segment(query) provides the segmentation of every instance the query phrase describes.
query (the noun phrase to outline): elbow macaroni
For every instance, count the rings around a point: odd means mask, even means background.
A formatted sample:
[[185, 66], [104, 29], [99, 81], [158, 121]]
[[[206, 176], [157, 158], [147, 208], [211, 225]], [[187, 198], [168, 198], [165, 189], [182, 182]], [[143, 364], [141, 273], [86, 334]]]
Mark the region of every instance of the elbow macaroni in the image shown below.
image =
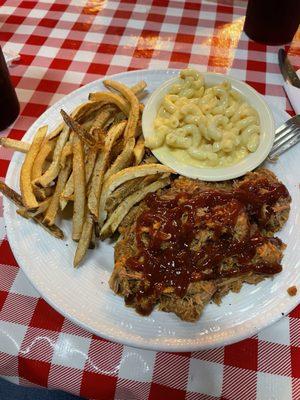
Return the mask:
[[192, 165], [216, 167], [233, 165], [249, 154], [255, 152], [258, 147], [260, 139], [260, 122], [256, 110], [247, 103], [239, 93], [232, 89], [230, 84], [227, 80], [213, 87], [205, 87], [203, 75], [192, 69], [181, 70], [179, 83], [174, 84], [162, 102], [154, 122], [155, 135], [146, 139], [146, 145], [153, 149], [165, 145], [176, 151], [185, 152], [184, 159]]

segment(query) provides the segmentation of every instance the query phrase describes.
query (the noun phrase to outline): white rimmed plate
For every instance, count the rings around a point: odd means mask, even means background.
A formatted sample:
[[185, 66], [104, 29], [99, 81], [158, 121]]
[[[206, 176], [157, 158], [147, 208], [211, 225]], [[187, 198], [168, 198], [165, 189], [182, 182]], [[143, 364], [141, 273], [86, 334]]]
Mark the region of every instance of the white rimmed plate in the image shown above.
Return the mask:
[[[209, 304], [199, 322], [194, 324], [183, 322], [174, 315], [155, 311], [150, 316], [145, 318], [136, 314], [134, 310], [124, 306], [123, 299], [114, 295], [108, 287], [108, 280], [113, 268], [113, 246], [109, 241], [101, 244], [98, 249], [90, 252], [83, 265], [78, 271], [71, 268], [76, 245], [71, 240], [71, 224], [67, 221], [62, 221], [61, 226], [68, 239], [61, 241], [53, 238], [30, 221], [24, 220], [16, 214], [14, 205], [4, 199], [4, 213], [9, 241], [17, 261], [33, 285], [52, 306], [65, 316], [84, 328], [98, 335], [127, 345], [150, 349], [169, 351], [188, 351], [224, 345], [238, 341], [253, 334], [274, 322], [297, 305], [300, 297], [300, 291], [294, 298], [287, 295], [286, 288], [300, 282], [300, 213], [299, 209], [300, 199], [299, 191], [300, 173], [298, 166], [300, 154], [300, 144], [282, 156], [277, 163], [268, 165], [287, 186], [293, 199], [290, 219], [279, 236], [288, 244], [283, 261], [284, 271], [273, 279], [269, 279], [256, 286], [245, 285], [239, 294], [228, 294], [220, 307], [213, 304]], [[24, 140], [30, 140], [39, 126], [47, 123], [51, 129], [57, 125], [61, 107], [68, 111], [86, 100], [89, 92], [101, 89], [102, 85], [100, 80], [79, 89], [61, 100], [42, 115], [24, 136]], [[150, 93], [163, 82], [179, 72], [175, 70], [161, 71], [145, 70], [116, 75], [112, 78], [131, 85], [143, 78], [148, 84]], [[18, 178], [24, 155], [16, 153], [11, 161], [6, 179], [7, 184], [18, 190]], [[290, 116], [271, 105], [277, 127]]]
[[[226, 79], [231, 83], [232, 88], [238, 92], [258, 113], [260, 121], [260, 142], [256, 151], [248, 155], [237, 163], [226, 167], [200, 167], [189, 164], [189, 159], [193, 160], [187, 155], [185, 150], [178, 150], [174, 151], [165, 145], [152, 151], [156, 158], [162, 163], [168, 166], [177, 172], [185, 176], [192, 178], [210, 181], [216, 181], [232, 179], [241, 176], [254, 169], [264, 161], [268, 155], [272, 147], [274, 139], [274, 119], [270, 108], [264, 99], [257, 91], [247, 84], [227, 75], [211, 72], [205, 72], [201, 74], [204, 76], [205, 86], [211, 87], [221, 83]], [[164, 96], [168, 93], [172, 85], [179, 80], [178, 76], [166, 81], [152, 93], [144, 109], [142, 122], [144, 137], [150, 137], [155, 135], [154, 122]]]

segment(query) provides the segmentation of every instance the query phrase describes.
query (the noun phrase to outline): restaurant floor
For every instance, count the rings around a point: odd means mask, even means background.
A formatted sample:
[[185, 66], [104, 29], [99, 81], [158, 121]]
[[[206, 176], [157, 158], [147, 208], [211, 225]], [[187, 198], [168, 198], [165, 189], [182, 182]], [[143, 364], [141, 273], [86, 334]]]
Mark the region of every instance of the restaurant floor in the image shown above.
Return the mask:
[[80, 400], [81, 398], [70, 394], [59, 391], [52, 391], [44, 389], [40, 389], [26, 388], [13, 384], [2, 379], [0, 379], [0, 400]]

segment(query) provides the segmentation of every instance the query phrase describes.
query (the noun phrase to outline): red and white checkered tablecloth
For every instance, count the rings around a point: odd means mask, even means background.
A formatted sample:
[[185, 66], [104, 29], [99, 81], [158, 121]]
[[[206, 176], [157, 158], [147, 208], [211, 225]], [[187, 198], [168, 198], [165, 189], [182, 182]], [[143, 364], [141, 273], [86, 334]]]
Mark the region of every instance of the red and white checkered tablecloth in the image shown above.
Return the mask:
[[[194, 66], [200, 70], [228, 72], [239, 79], [246, 81], [282, 109], [292, 110], [286, 99], [277, 62], [277, 48], [251, 42], [242, 31], [246, 1], [151, 0], [74, 0], [68, 1], [0, 0], [0, 44], [7, 50], [20, 54], [20, 60], [9, 69], [21, 104], [21, 115], [12, 127], [2, 134], [19, 139], [36, 119], [52, 104], [73, 90], [104, 75], [109, 75], [128, 70]], [[0, 375], [13, 382], [30, 386], [36, 385], [65, 390], [89, 399], [148, 400], [170, 399], [205, 400], [271, 400], [300, 399], [300, 307], [257, 335], [239, 343], [221, 348], [190, 353], [168, 353], [140, 350], [108, 342], [77, 327], [50, 307], [33, 288], [17, 265], [6, 238], [0, 197]], [[294, 66], [300, 65], [300, 34], [296, 34], [294, 41], [288, 49]], [[0, 177], [4, 178], [12, 155], [12, 151], [0, 148]]]

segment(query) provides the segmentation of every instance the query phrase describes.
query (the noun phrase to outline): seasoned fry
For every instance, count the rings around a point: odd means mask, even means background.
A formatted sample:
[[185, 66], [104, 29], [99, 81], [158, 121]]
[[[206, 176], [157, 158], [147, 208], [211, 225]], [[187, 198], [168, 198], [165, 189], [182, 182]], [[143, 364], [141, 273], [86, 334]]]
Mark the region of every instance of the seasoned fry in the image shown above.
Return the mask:
[[63, 110], [60, 110], [61, 114], [65, 122], [71, 130], [75, 132], [80, 138], [83, 142], [87, 144], [88, 146], [93, 147], [97, 145], [97, 141], [95, 139], [90, 133], [71, 117]]
[[103, 82], [106, 87], [112, 88], [116, 90], [122, 94], [127, 100], [130, 103], [131, 107], [128, 120], [128, 123], [126, 127], [124, 135], [125, 139], [127, 139], [135, 136], [135, 134], [139, 118], [139, 102], [137, 98], [130, 88], [123, 84], [122, 83], [110, 80], [106, 80]]
[[153, 175], [149, 175], [145, 177], [136, 178], [132, 180], [126, 182], [117, 188], [110, 196], [106, 201], [105, 210], [108, 216], [112, 213], [119, 204], [127, 197], [138, 190], [143, 188], [153, 182], [161, 178], [168, 176], [168, 174], [155, 174]]
[[91, 214], [96, 222], [98, 219], [99, 204], [103, 181], [104, 176], [110, 156], [111, 150], [115, 142], [122, 134], [126, 126], [127, 121], [123, 121], [118, 124], [111, 127], [105, 139], [105, 147], [103, 151], [99, 153], [95, 165], [91, 180], [91, 189], [88, 198], [88, 207]]
[[85, 221], [83, 227], [81, 236], [76, 250], [73, 264], [75, 268], [78, 267], [78, 266], [84, 257], [89, 247], [92, 237], [93, 230], [94, 224], [92, 216], [88, 213]]
[[71, 117], [75, 119], [75, 121], [81, 124], [82, 124], [89, 121], [87, 120], [93, 119], [98, 111], [103, 105], [103, 103], [101, 102], [93, 102], [89, 101], [85, 103], [80, 105], [71, 113]]
[[[60, 163], [61, 168], [64, 168], [66, 163], [67, 158], [72, 154], [72, 142], [70, 139], [65, 145], [62, 152]], [[71, 135], [73, 133], [72, 131]]]
[[77, 241], [80, 239], [82, 230], [83, 228], [85, 212], [86, 202], [86, 190], [84, 158], [84, 150], [83, 145], [79, 137], [75, 135], [73, 143], [73, 170], [74, 192], [73, 224], [72, 236], [73, 240]]
[[126, 168], [111, 176], [105, 181], [101, 195], [99, 206], [99, 216], [98, 223], [101, 228], [106, 217], [105, 207], [106, 202], [109, 197], [117, 187], [132, 179], [160, 173], [172, 173], [173, 171], [169, 167], [159, 164], [143, 164], [143, 165]]
[[[63, 239], [64, 235], [61, 229], [55, 225], [54, 225], [50, 227], [44, 224], [43, 221], [43, 217], [40, 215], [35, 216], [31, 217], [27, 212], [25, 208], [22, 200], [22, 196], [16, 192], [2, 181], [0, 181], [0, 192], [9, 199], [16, 205], [20, 207], [19, 214], [25, 217], [26, 218], [31, 218], [53, 236], [54, 236], [59, 239]], [[23, 213], [24, 215], [21, 214]]]
[[144, 140], [143, 136], [140, 136], [138, 139], [133, 151], [134, 156], [135, 160], [135, 164], [138, 165], [140, 164], [144, 156], [145, 152], [145, 147]]
[[60, 135], [63, 130], [65, 126], [65, 125], [63, 122], [59, 124], [53, 131], [48, 134], [47, 139], [50, 141], [56, 138]]
[[51, 141], [47, 140], [43, 142], [43, 143], [40, 150], [35, 159], [34, 162], [32, 169], [31, 178], [33, 181], [37, 179], [42, 175], [43, 171], [43, 167], [46, 160], [55, 147], [55, 141]]
[[17, 140], [4, 137], [3, 137], [1, 138], [0, 139], [0, 146], [24, 153], [27, 153], [30, 147], [30, 143]]
[[47, 225], [52, 226], [55, 222], [56, 217], [59, 209], [59, 201], [61, 193], [62, 192], [65, 185], [70, 174], [71, 168], [72, 163], [70, 158], [69, 158], [66, 163], [66, 164], [65, 168], [60, 171], [54, 193], [51, 199], [51, 201], [44, 218], [44, 221]]
[[49, 197], [51, 197], [54, 192], [54, 187], [52, 186], [53, 187], [42, 188], [34, 186], [33, 189], [35, 195], [38, 201], [43, 201]]
[[145, 90], [147, 86], [146, 82], [142, 80], [143, 81], [140, 81], [136, 84], [130, 88], [132, 92], [136, 95], [137, 95]]
[[136, 192], [125, 199], [117, 208], [111, 215], [102, 228], [100, 232], [101, 238], [105, 238], [111, 236], [116, 230], [124, 218], [133, 206], [145, 198], [148, 193], [156, 192], [158, 190], [166, 186], [170, 183], [170, 178], [165, 178], [152, 183], [144, 188]]
[[128, 104], [125, 99], [124, 99], [120, 96], [114, 93], [102, 92], [96, 92], [94, 93], [90, 93], [89, 96], [89, 100], [94, 101], [103, 101], [103, 102], [115, 104], [119, 109], [127, 115], [129, 115], [130, 109], [129, 105]]
[[133, 151], [135, 144], [135, 139], [130, 137], [127, 141], [123, 150], [116, 159], [112, 165], [108, 170], [105, 175], [105, 180], [122, 169], [125, 168], [130, 165], [131, 162], [133, 157]]
[[19, 214], [27, 218], [32, 218], [36, 216], [45, 212], [49, 206], [50, 202], [51, 202], [51, 198], [47, 198], [47, 199], [40, 203], [38, 208], [33, 211], [29, 211], [27, 210], [23, 207], [18, 209], [17, 212]]
[[22, 196], [22, 200], [25, 207], [29, 209], [33, 209], [37, 208], [39, 204], [37, 201], [33, 191], [33, 187], [31, 183], [31, 177], [32, 169], [35, 159], [38, 154], [44, 139], [47, 132], [47, 126], [42, 126], [44, 127], [39, 128], [27, 153], [26, 154], [25, 160], [23, 164], [21, 169], [20, 180], [20, 187]]
[[34, 217], [33, 216], [33, 220], [38, 223], [41, 227], [53, 236], [59, 239], [63, 239], [64, 238], [64, 234], [62, 230], [56, 225], [54, 224], [50, 226], [49, 226], [43, 222], [43, 217], [42, 215], [38, 215]]
[[63, 130], [59, 136], [57, 140], [53, 155], [53, 160], [50, 165], [49, 167], [40, 177], [33, 181], [34, 185], [39, 185], [43, 187], [45, 187], [49, 186], [52, 181], [58, 176], [60, 169], [60, 162], [63, 149], [66, 143], [69, 138], [70, 132], [69, 128], [66, 125]]
[[60, 207], [62, 211], [66, 206], [70, 198], [70, 196], [72, 196], [74, 192], [74, 181], [73, 172], [71, 172], [71, 173], [63, 191], [60, 198]]

